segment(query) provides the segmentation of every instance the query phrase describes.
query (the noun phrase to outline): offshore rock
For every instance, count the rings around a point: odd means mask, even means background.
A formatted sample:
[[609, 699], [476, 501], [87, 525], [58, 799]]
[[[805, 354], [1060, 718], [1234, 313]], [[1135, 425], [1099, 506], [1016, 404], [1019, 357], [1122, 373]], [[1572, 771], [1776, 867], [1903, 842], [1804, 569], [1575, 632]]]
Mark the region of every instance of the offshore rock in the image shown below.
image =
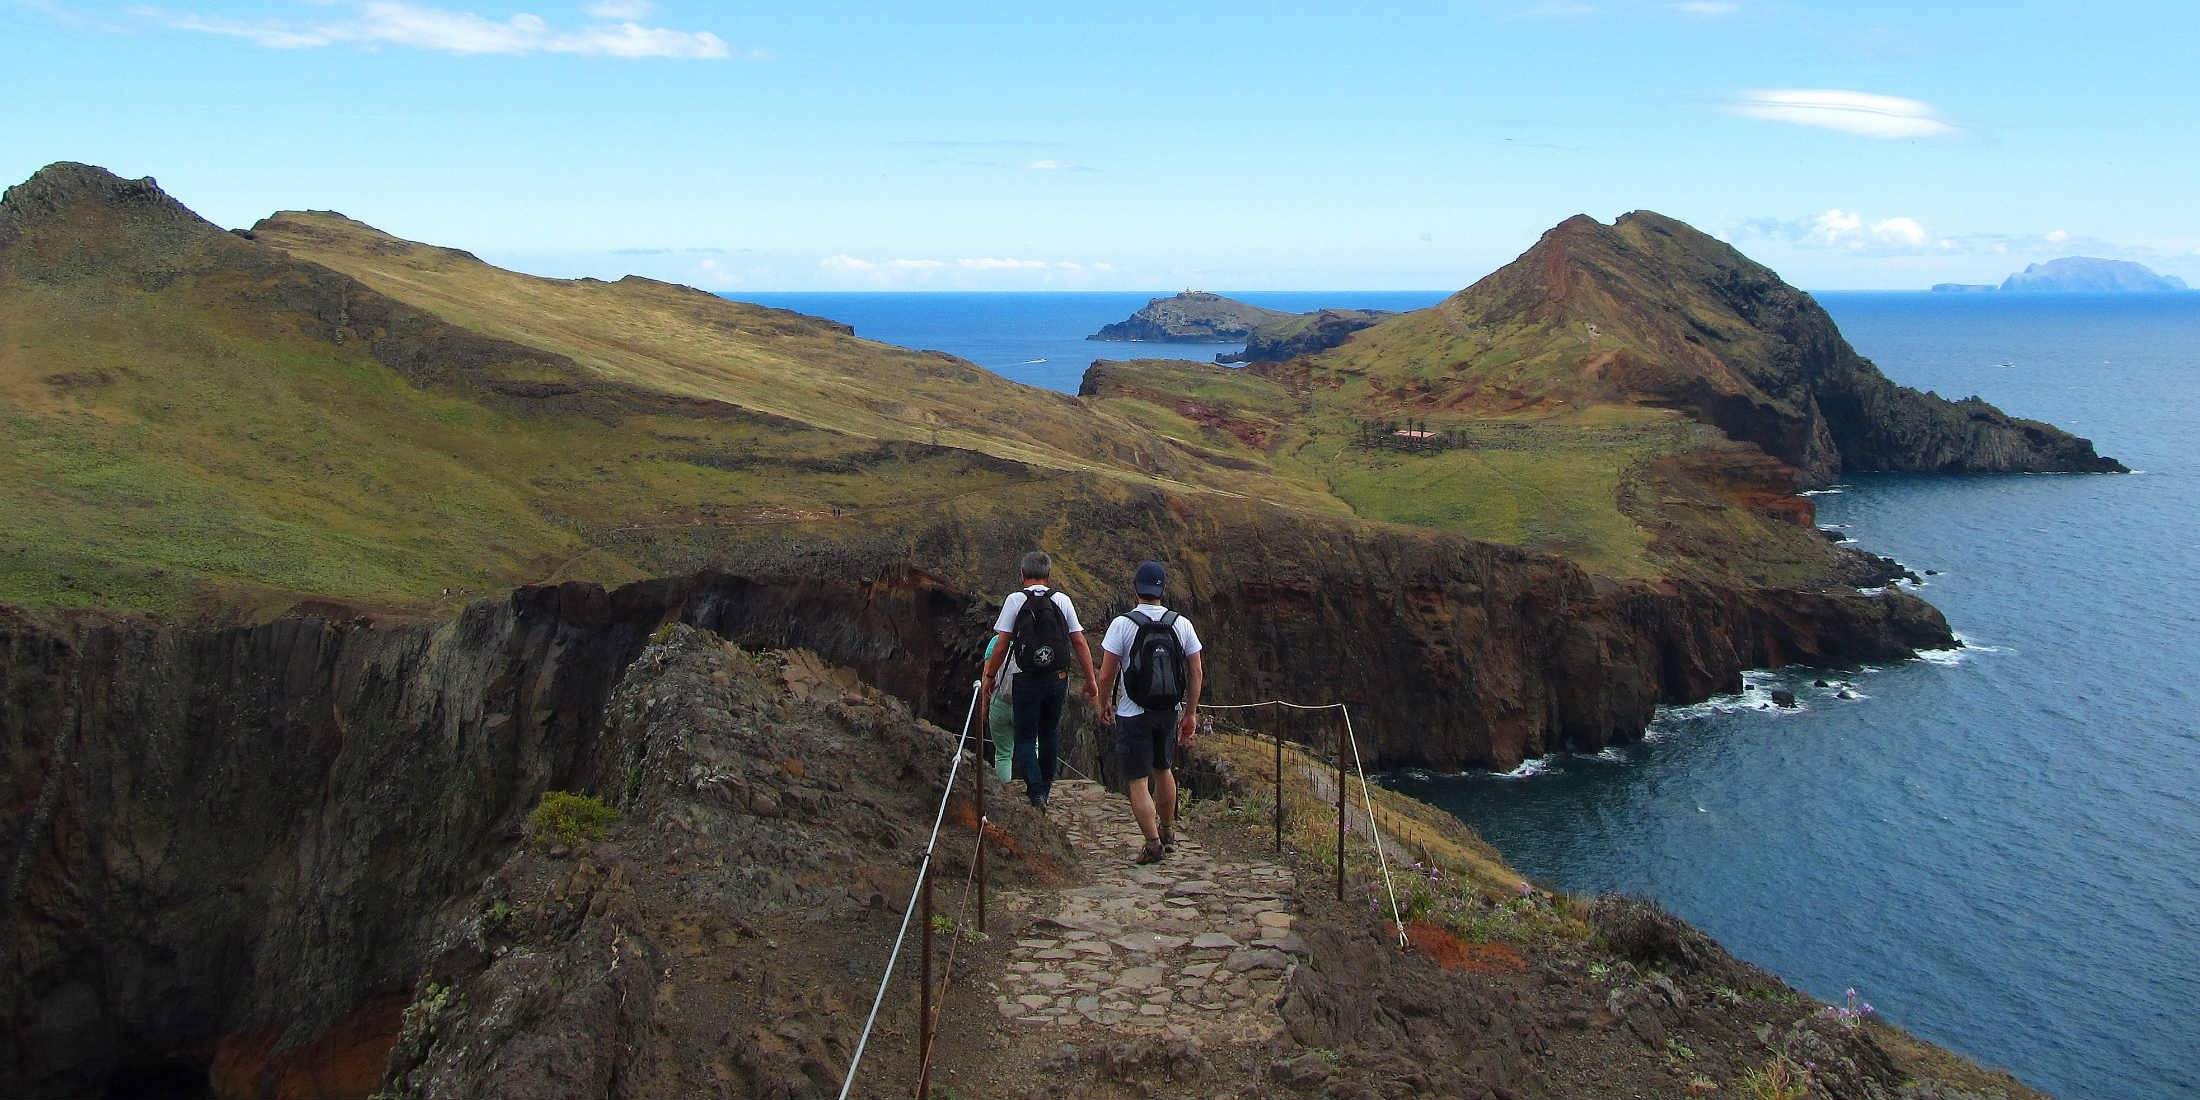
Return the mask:
[[1260, 325], [1292, 317], [1288, 313], [1256, 306], [1209, 292], [1187, 290], [1171, 297], [1155, 298], [1124, 321], [1108, 324], [1086, 339], [1100, 341], [1163, 342], [1234, 342], [1245, 339]]

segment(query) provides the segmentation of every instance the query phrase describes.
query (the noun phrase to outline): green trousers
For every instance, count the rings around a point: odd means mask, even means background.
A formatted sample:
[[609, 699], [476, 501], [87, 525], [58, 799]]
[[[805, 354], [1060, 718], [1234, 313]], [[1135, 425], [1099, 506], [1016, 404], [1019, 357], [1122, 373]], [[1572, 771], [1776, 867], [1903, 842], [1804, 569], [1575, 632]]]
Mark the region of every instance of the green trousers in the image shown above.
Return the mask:
[[993, 759], [998, 778], [1005, 783], [1012, 777], [1012, 758], [1015, 736], [1013, 708], [1006, 699], [991, 700], [988, 710], [988, 733], [992, 742]]

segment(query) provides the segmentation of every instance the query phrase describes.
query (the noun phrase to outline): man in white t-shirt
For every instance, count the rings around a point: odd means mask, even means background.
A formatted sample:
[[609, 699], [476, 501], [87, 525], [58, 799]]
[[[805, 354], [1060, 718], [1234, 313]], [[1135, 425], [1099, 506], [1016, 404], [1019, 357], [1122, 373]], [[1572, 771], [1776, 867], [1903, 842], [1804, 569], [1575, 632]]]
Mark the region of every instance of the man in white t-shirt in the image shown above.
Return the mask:
[[1113, 708], [1095, 708], [1101, 722], [1114, 725], [1116, 752], [1144, 845], [1135, 862], [1153, 864], [1174, 848], [1173, 822], [1176, 806], [1176, 785], [1173, 777], [1174, 747], [1189, 745], [1196, 734], [1198, 702], [1203, 684], [1202, 645], [1190, 621], [1164, 607], [1161, 601], [1166, 572], [1160, 562], [1148, 561], [1138, 567], [1133, 581], [1139, 605], [1112, 621], [1104, 638], [1100, 679], [1116, 697]]
[[[1098, 710], [1098, 686], [1088, 645], [1071, 598], [1050, 588], [1051, 558], [1042, 551], [1032, 551], [1021, 558], [1022, 588], [1006, 597], [995, 623], [996, 643], [986, 661], [982, 679], [990, 687], [998, 686], [998, 676], [1010, 675], [1009, 698], [1014, 718], [1014, 757], [1016, 773], [1025, 780], [1028, 800], [1044, 812], [1056, 774], [1059, 726], [1066, 695], [1066, 682], [1072, 653], [1083, 675], [1085, 699]], [[992, 691], [980, 692], [977, 719], [982, 726], [989, 721]], [[1044, 594], [1044, 604], [1032, 604]]]

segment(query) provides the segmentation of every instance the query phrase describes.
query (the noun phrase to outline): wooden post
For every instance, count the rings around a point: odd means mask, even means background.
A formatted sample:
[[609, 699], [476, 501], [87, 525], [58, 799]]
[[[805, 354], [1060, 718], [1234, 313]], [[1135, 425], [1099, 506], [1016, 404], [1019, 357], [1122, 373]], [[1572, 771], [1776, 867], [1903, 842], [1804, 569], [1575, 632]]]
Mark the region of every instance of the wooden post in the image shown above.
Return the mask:
[[918, 1100], [926, 1100], [929, 1094], [929, 1074], [932, 1037], [932, 975], [933, 937], [932, 918], [933, 912], [932, 879], [926, 863], [920, 891], [922, 928], [921, 947], [919, 1042], [920, 1074], [915, 1095]]
[[[978, 894], [976, 925], [978, 932], [985, 933], [987, 925], [987, 862], [985, 833], [987, 773], [993, 768], [991, 751], [982, 751], [977, 771], [975, 803], [976, 853], [975, 877]], [[981, 740], [981, 751], [988, 748]]]
[[1282, 847], [1284, 810], [1283, 805], [1283, 742], [1280, 715], [1274, 728], [1275, 747], [1274, 796], [1273, 815], [1274, 819], [1275, 851], [1281, 853]]
[[1346, 785], [1346, 767], [1345, 760], [1346, 748], [1344, 731], [1340, 724], [1338, 731], [1337, 760], [1338, 811], [1337, 858], [1337, 897], [1340, 902], [1344, 899], [1345, 891]]

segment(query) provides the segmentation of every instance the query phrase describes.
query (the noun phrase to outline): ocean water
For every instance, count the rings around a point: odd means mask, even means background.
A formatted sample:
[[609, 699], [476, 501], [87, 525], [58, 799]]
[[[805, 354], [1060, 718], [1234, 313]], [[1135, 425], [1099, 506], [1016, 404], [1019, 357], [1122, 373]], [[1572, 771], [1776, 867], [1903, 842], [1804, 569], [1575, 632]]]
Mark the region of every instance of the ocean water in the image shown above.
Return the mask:
[[1796, 689], [1804, 709], [1781, 713], [1743, 695], [1663, 714], [1646, 744], [1596, 756], [1537, 761], [1520, 778], [1401, 776], [1396, 784], [1465, 818], [1525, 871], [1573, 890], [1625, 890], [1654, 896], [1748, 959], [1829, 1001], [1853, 985], [1886, 1016], [2062, 1097], [2107, 1100], [2200, 1096], [2200, 448], [2200, 298], [2000, 298], [1876, 294], [1821, 295], [1852, 343], [1898, 380], [1956, 397], [1973, 393], [2088, 436], [2141, 473], [2128, 476], [1871, 476], [1816, 497], [1820, 521], [1929, 575], [1923, 590], [1973, 648], [1879, 669], [1785, 670], [1749, 680]]
[[[1821, 294], [1852, 343], [1899, 381], [1958, 397], [1973, 393], [2088, 436], [2141, 473], [2128, 476], [1870, 477], [1817, 497], [1820, 521], [1929, 575], [1924, 591], [1973, 647], [1887, 667], [1751, 674], [1758, 690], [1662, 714], [1645, 743], [1595, 756], [1534, 761], [1516, 777], [1405, 775], [1392, 782], [1459, 814], [1527, 872], [1575, 891], [1626, 890], [1655, 896], [1749, 960], [1830, 1001], [1853, 985], [1887, 1017], [2070, 1100], [2200, 1097], [2200, 545], [2200, 299]], [[758, 300], [850, 322], [864, 336], [961, 355], [1024, 382], [1071, 391], [1091, 359], [1160, 356], [1209, 360], [1218, 346], [1087, 343], [1080, 337], [1142, 305], [1148, 294], [780, 294]], [[1243, 294], [1279, 308], [1427, 306], [1442, 293]], [[1750, 696], [1792, 686], [1804, 707], [1777, 713]]]
[[[1104, 325], [1125, 319], [1161, 292], [905, 293], [838, 293], [729, 294], [739, 299], [825, 317], [852, 325], [860, 336], [909, 347], [943, 351], [965, 358], [1018, 382], [1075, 393], [1086, 368], [1095, 360], [1184, 359], [1211, 362], [1217, 353], [1242, 351], [1242, 344], [1102, 342], [1083, 339]], [[1417, 309], [1441, 300], [1447, 292], [1344, 291], [1336, 292], [1224, 292], [1229, 296], [1261, 306], [1298, 313], [1321, 308]]]

